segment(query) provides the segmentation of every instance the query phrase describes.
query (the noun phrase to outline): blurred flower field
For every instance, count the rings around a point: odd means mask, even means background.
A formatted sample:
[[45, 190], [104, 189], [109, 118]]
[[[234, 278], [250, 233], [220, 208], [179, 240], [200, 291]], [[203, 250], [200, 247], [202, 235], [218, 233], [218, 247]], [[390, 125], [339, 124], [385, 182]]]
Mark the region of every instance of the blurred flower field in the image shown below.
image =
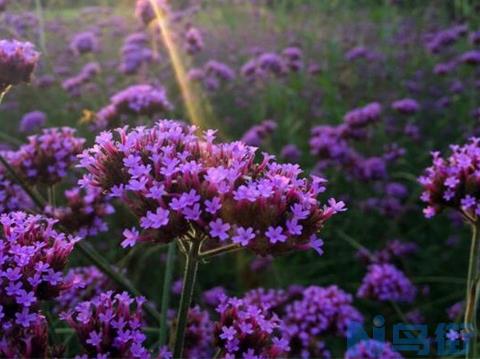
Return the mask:
[[[480, 5], [473, 1], [346, 0], [342, 1], [292, 0], [0, 0], [0, 358], [78, 357], [83, 358], [344, 358], [349, 359], [479, 357], [478, 304], [480, 289], [480, 91]], [[410, 329], [410, 341], [402, 341], [399, 328]]]

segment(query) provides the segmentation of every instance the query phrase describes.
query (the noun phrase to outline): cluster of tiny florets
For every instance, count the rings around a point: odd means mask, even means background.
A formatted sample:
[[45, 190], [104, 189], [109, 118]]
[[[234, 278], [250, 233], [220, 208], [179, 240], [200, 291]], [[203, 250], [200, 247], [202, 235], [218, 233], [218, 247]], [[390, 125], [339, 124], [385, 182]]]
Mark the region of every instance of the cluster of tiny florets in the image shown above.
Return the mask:
[[31, 43], [27, 42], [20, 42], [16, 40], [0, 40], [0, 94], [10, 85], [16, 85], [23, 82], [30, 82], [32, 73], [39, 59], [39, 54]]
[[[135, 14], [137, 18], [143, 22], [147, 27], [156, 17], [156, 9], [152, 5], [151, 0], [137, 0], [135, 8]], [[168, 15], [170, 11], [170, 8], [167, 0], [154, 0], [157, 8], [161, 15], [164, 16]]]
[[332, 335], [345, 337], [349, 325], [363, 322], [363, 317], [358, 310], [354, 308], [352, 304], [353, 300], [352, 296], [333, 284], [332, 286], [325, 287], [311, 286], [303, 289], [298, 299], [293, 295], [293, 300], [284, 308], [284, 315], [280, 316], [283, 322], [282, 330], [285, 334], [289, 342], [292, 357], [323, 357], [322, 355], [326, 350], [323, 340]]
[[355, 345], [347, 350], [345, 354], [345, 359], [403, 359], [402, 355], [394, 350], [390, 343], [386, 342], [381, 342], [371, 339], [367, 340], [363, 340], [359, 342]]
[[215, 327], [215, 337], [216, 345], [221, 351], [223, 358], [252, 358], [256, 357], [273, 358], [283, 357], [289, 350], [288, 341], [281, 337], [279, 331], [280, 325], [280, 321], [276, 315], [268, 315], [258, 307], [241, 299], [235, 298], [226, 298], [217, 308], [220, 317]]
[[99, 48], [99, 43], [97, 35], [91, 31], [85, 31], [87, 32], [82, 32], [75, 35], [71, 40], [69, 48], [74, 54], [79, 55], [91, 52], [96, 52]]
[[404, 273], [393, 265], [388, 263], [386, 264], [373, 264], [369, 266], [367, 273], [363, 279], [362, 283], [357, 292], [357, 296], [360, 298], [366, 298], [379, 301], [408, 302], [407, 303], [413, 302], [417, 293], [417, 289]]
[[22, 118], [20, 122], [19, 131], [25, 133], [29, 133], [34, 131], [44, 126], [47, 120], [47, 117], [45, 113], [40, 111], [31, 111], [33, 112], [26, 113]]
[[137, 73], [142, 67], [144, 65], [151, 63], [155, 58], [153, 51], [149, 47], [149, 39], [147, 35], [141, 32], [137, 32], [129, 35], [125, 38], [121, 50], [121, 56], [122, 60], [119, 66], [119, 70], [126, 75], [132, 75]]
[[113, 95], [110, 100], [110, 104], [103, 108], [97, 113], [95, 127], [102, 129], [112, 125], [113, 121], [123, 115], [128, 115], [147, 116], [151, 117], [157, 114], [171, 111], [173, 108], [167, 97], [165, 89], [161, 87], [155, 87], [145, 84], [131, 86]]
[[60, 128], [52, 128], [44, 129], [42, 133], [28, 137], [28, 143], [21, 146], [17, 151], [8, 153], [8, 157], [11, 164], [16, 170], [32, 184], [37, 184], [54, 185], [67, 175], [68, 171], [73, 163], [77, 160], [76, 156], [82, 151], [85, 139], [77, 137], [74, 129], [66, 127]]
[[146, 337], [142, 331], [143, 320], [142, 315], [142, 306], [145, 300], [141, 297], [131, 298], [126, 292], [115, 294], [110, 291], [101, 294], [89, 301], [81, 302], [73, 309], [61, 314], [61, 318], [66, 321], [76, 332], [83, 347], [89, 357], [99, 356], [106, 358], [128, 357], [133, 358], [149, 358], [149, 354], [144, 345]]
[[301, 171], [298, 165], [276, 163], [266, 153], [262, 162], [255, 163], [255, 149], [240, 142], [214, 144], [215, 131], [206, 131], [203, 138], [195, 135], [195, 127], [189, 127], [173, 121], [160, 121], [152, 128], [139, 127], [131, 130], [123, 129], [103, 133], [97, 137], [95, 146], [82, 153], [80, 166], [86, 168], [89, 173], [80, 181], [82, 186], [91, 186], [99, 188], [110, 196], [121, 199], [138, 217], [141, 230], [135, 228], [125, 231], [124, 246], [130, 246], [141, 240], [151, 240], [167, 242], [186, 235], [193, 228], [201, 234], [219, 242], [232, 242], [263, 255], [321, 246], [321, 242], [315, 235], [332, 215], [345, 210], [344, 203], [330, 199], [327, 205], [321, 205], [316, 197], [325, 190], [325, 180], [317, 177], [309, 179], [299, 177]]
[[61, 312], [71, 310], [73, 309], [81, 302], [90, 300], [111, 288], [113, 283], [95, 266], [87, 266], [85, 267], [75, 267], [69, 270], [65, 277], [65, 281], [69, 284], [68, 287], [61, 291], [59, 296], [56, 299], [56, 311]]
[[89, 236], [94, 236], [109, 229], [104, 218], [113, 213], [114, 209], [107, 198], [102, 194], [100, 188], [90, 187], [83, 189], [75, 187], [65, 191], [65, 197], [67, 201], [66, 206], [53, 207], [49, 205], [45, 210], [46, 213], [54, 218], [71, 233], [75, 233], [82, 238]]
[[423, 212], [428, 219], [446, 208], [452, 208], [460, 211], [473, 221], [480, 213], [480, 203], [478, 199], [478, 195], [480, 186], [480, 147], [479, 145], [480, 139], [476, 138], [471, 138], [468, 143], [463, 146], [451, 145], [452, 154], [446, 159], [442, 158], [439, 152], [433, 152], [433, 164], [425, 170], [425, 174], [418, 179], [423, 188], [423, 192], [421, 198], [427, 205]]
[[63, 289], [69, 286], [62, 272], [77, 239], [58, 232], [53, 228], [55, 221], [39, 216], [28, 215], [23, 212], [11, 212], [0, 217], [0, 222], [3, 229], [0, 239], [0, 314], [0, 325], [2, 329], [0, 337], [0, 355], [7, 357], [45, 357], [48, 344], [47, 323], [39, 308], [41, 301], [56, 298]]

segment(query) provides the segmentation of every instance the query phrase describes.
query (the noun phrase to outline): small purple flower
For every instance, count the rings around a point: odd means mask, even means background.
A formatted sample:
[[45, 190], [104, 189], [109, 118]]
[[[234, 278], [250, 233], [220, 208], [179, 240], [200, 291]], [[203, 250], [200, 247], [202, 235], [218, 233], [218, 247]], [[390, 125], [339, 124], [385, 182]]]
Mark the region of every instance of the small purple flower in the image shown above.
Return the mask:
[[23, 82], [30, 82], [31, 76], [39, 59], [39, 54], [31, 43], [27, 42], [20, 42], [16, 40], [0, 40], [0, 94], [10, 85], [16, 85]]
[[282, 242], [286, 241], [287, 237], [283, 234], [283, 228], [279, 226], [277, 227], [269, 227], [265, 234], [272, 244], [274, 244], [278, 242]]
[[218, 238], [222, 241], [226, 240], [229, 237], [228, 232], [231, 226], [227, 223], [224, 223], [219, 217], [216, 221], [210, 222], [210, 235], [214, 238]]

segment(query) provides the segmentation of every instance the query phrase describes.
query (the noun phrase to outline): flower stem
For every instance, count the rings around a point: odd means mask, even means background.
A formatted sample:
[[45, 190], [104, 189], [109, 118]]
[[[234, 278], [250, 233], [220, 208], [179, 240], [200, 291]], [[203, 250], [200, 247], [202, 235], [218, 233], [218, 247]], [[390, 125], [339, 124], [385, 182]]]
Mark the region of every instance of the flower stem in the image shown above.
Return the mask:
[[164, 276], [162, 297], [161, 306], [161, 311], [159, 339], [160, 345], [161, 346], [165, 345], [166, 341], [167, 327], [167, 315], [169, 307], [170, 302], [171, 286], [173, 275], [175, 263], [176, 249], [176, 244], [173, 240], [168, 246], [167, 258]]
[[479, 231], [476, 224], [472, 222], [472, 235], [467, 279], [466, 300], [466, 305], [464, 323], [466, 328], [471, 336], [469, 339], [469, 343], [467, 347], [466, 358], [475, 358], [477, 350], [477, 325], [476, 320], [478, 296], [478, 286], [477, 286], [480, 255]]
[[183, 282], [183, 286], [180, 301], [177, 318], [175, 338], [174, 347], [173, 358], [182, 358], [184, 343], [186, 329], [189, 309], [192, 299], [193, 292], [195, 284], [198, 267], [198, 260], [199, 250], [202, 242], [198, 238], [192, 241], [186, 257], [185, 269]]
[[222, 254], [229, 253], [242, 249], [243, 248], [236, 244], [231, 244], [221, 247], [220, 247], [200, 253], [199, 255], [201, 259], [208, 259]]

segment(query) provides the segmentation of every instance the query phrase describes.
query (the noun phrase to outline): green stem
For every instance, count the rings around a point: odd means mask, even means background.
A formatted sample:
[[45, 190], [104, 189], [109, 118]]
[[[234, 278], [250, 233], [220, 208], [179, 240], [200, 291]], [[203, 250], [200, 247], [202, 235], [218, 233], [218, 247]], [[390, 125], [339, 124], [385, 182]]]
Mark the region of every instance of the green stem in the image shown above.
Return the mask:
[[221, 247], [220, 247], [200, 253], [199, 256], [202, 259], [208, 259], [222, 254], [234, 252], [243, 249], [237, 244], [232, 244]]
[[189, 307], [191, 303], [195, 284], [198, 267], [198, 255], [201, 244], [201, 240], [197, 238], [191, 242], [186, 259], [182, 291], [180, 301], [177, 318], [175, 338], [173, 358], [182, 358], [186, 328], [187, 324]]
[[171, 286], [175, 264], [176, 248], [176, 244], [173, 240], [168, 246], [167, 258], [164, 276], [162, 297], [161, 306], [161, 316], [160, 321], [159, 340], [160, 346], [164, 346], [166, 342], [167, 332], [167, 315], [170, 303]]
[[478, 296], [477, 284], [478, 276], [478, 266], [480, 255], [480, 245], [478, 236], [479, 234], [478, 229], [476, 224], [472, 224], [472, 235], [470, 252], [468, 270], [466, 296], [466, 305], [464, 321], [465, 326], [471, 336], [470, 341], [467, 347], [466, 358], [475, 358], [477, 350], [477, 325], [476, 320]]
[[41, 2], [41, 0], [35, 0], [36, 9], [37, 17], [39, 21], [39, 37], [40, 47], [44, 55], [46, 55], [47, 54], [46, 43], [45, 26], [43, 12], [43, 8]]

